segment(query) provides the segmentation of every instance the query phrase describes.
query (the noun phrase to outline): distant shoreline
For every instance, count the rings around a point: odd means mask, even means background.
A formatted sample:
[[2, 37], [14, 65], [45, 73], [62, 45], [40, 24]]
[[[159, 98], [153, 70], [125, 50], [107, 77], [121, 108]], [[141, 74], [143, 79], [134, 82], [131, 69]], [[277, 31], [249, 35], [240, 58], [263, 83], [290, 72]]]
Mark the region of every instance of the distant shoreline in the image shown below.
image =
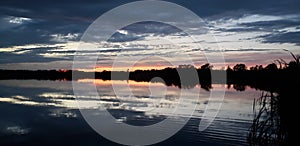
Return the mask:
[[[259, 66], [248, 68], [242, 64], [238, 64], [231, 69], [229, 66], [226, 70], [215, 70], [208, 64], [202, 65], [200, 69], [193, 66], [187, 65], [183, 65], [176, 68], [167, 68], [159, 70], [151, 69], [153, 70], [138, 70], [129, 72], [121, 71], [88, 72], [71, 70], [0, 70], [0, 80], [19, 79], [53, 80], [66, 80], [91, 79], [116, 80], [129, 80], [149, 82], [164, 82], [168, 86], [174, 85], [180, 88], [192, 88], [198, 84], [200, 84], [204, 89], [209, 90], [214, 83], [231, 85], [232, 84], [242, 87], [239, 89], [242, 91], [245, 85], [255, 88], [273, 92], [280, 92], [280, 90], [284, 89], [286, 85], [296, 80], [299, 80], [300, 70], [300, 64], [287, 66], [283, 68], [278, 68], [274, 63], [264, 67]], [[191, 77], [190, 74], [194, 74], [196, 73], [196, 77]], [[178, 74], [184, 73], [184, 75], [180, 75]]]

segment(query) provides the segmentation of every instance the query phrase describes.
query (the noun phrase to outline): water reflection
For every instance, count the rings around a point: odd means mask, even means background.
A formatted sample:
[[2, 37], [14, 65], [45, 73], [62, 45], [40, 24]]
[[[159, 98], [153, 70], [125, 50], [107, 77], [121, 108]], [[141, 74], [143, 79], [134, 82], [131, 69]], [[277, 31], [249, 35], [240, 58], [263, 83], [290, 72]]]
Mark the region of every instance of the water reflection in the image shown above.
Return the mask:
[[[0, 144], [7, 145], [19, 144], [28, 145], [39, 145], [43, 141], [52, 144], [62, 145], [66, 140], [73, 145], [87, 145], [87, 143], [81, 143], [78, 141], [89, 141], [89, 145], [97, 145], [102, 144], [109, 145], [114, 144], [96, 134], [85, 122], [81, 116], [72, 90], [72, 83], [69, 81], [48, 81], [26, 80], [1, 80], [0, 83], [1, 96], [0, 101], [0, 139], [5, 139]], [[89, 95], [75, 98], [84, 100], [85, 104], [84, 109], [95, 109], [101, 104], [105, 104], [110, 113], [116, 118], [116, 123], [124, 122], [133, 125], [150, 125], [158, 122], [162, 120], [167, 116], [174, 115], [173, 110], [178, 104], [180, 89], [175, 86], [167, 86], [160, 82], [109, 81], [84, 79], [77, 82], [89, 86], [96, 85], [99, 96]], [[244, 92], [238, 92], [233, 88], [227, 89], [226, 94], [221, 110], [218, 114], [216, 119], [208, 129], [203, 132], [198, 131], [198, 125], [207, 104], [210, 92], [198, 85], [190, 89], [185, 89], [188, 93], [185, 97], [184, 109], [175, 116], [187, 116], [185, 110], [191, 110], [188, 108], [198, 105], [191, 119], [185, 127], [176, 135], [161, 144], [179, 144], [187, 143], [191, 144], [238, 145], [242, 145], [246, 144], [247, 133], [253, 119], [252, 106], [253, 97], [259, 97], [260, 92], [246, 87]], [[121, 88], [126, 85], [129, 85], [133, 95], [125, 95], [119, 98], [113, 93], [112, 82]], [[166, 95], [162, 96], [151, 94], [151, 90], [158, 91], [156, 90], [166, 89]], [[222, 84], [213, 84], [211, 90], [221, 90], [228, 87]], [[200, 92], [200, 96], [197, 102], [191, 99], [195, 92]], [[51, 135], [52, 139], [46, 139]], [[218, 101], [209, 101], [212, 102], [220, 102]]]

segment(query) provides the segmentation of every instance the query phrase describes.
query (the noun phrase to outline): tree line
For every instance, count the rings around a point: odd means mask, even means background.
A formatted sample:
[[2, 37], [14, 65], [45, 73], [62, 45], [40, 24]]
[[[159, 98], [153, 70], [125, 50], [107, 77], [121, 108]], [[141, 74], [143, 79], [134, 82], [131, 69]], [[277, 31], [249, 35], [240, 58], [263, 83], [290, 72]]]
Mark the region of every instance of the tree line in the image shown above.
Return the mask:
[[[276, 60], [272, 63], [265, 66], [259, 65], [248, 67], [244, 64], [240, 63], [232, 67], [228, 66], [226, 70], [215, 70], [212, 65], [207, 62], [198, 68], [192, 65], [180, 65], [177, 67], [168, 67], [160, 70], [154, 69], [149, 70], [121, 71], [119, 71], [86, 72], [73, 70], [0, 70], [0, 79], [27, 79], [50, 80], [75, 80], [85, 78], [93, 78], [107, 80], [129, 80], [149, 82], [163, 82], [168, 86], [176, 86], [180, 88], [192, 88], [199, 84], [206, 90], [212, 89], [211, 84], [215, 83], [222, 84], [228, 84], [228, 87], [234, 86], [235, 89], [241, 91], [245, 90], [245, 86], [252, 86], [250, 87], [270, 91], [277, 91], [281, 89], [286, 85], [299, 80], [300, 66], [300, 57], [291, 53], [294, 59], [293, 61], [287, 62], [281, 59]], [[192, 74], [196, 75], [198, 76], [192, 76]]]

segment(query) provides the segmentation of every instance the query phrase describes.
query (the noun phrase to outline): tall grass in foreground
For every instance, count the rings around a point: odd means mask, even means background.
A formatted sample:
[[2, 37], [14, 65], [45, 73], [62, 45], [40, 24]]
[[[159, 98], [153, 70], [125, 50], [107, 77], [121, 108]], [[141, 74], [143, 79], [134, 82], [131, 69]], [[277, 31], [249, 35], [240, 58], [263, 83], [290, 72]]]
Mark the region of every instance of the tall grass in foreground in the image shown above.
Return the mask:
[[253, 107], [254, 117], [253, 122], [249, 130], [249, 134], [247, 140], [250, 146], [251, 145], [285, 145], [287, 141], [287, 134], [283, 122], [282, 124], [281, 113], [282, 115], [280, 104], [280, 95], [277, 95], [273, 93], [267, 93], [263, 92], [260, 98], [259, 98], [255, 100], [254, 98]]

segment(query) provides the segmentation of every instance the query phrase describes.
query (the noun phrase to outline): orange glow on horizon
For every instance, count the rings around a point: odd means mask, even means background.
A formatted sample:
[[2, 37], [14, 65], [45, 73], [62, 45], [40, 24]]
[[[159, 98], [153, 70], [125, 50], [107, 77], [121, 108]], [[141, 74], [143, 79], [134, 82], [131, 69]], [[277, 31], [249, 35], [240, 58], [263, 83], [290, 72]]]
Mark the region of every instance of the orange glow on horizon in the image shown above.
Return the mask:
[[[140, 65], [139, 66], [127, 67], [123, 66], [119, 67], [106, 66], [97, 65], [94, 69], [79, 69], [79, 71], [92, 72], [113, 71], [129, 71], [131, 72], [137, 70], [150, 70], [154, 69], [159, 70], [165, 69], [165, 68], [169, 67], [173, 68], [178, 66], [170, 66], [158, 64], [156, 65], [144, 65], [146, 66]], [[232, 69], [237, 63], [233, 62], [235, 63], [228, 62], [227, 64], [226, 62], [224, 66], [221, 66], [218, 64], [213, 65], [213, 69], [216, 70], [226, 70], [229, 65]], [[263, 67], [267, 66], [267, 64], [248, 63], [246, 62], [238, 62], [241, 63], [246, 64], [247, 68], [247, 69], [251, 69], [249, 68], [252, 67], [256, 65], [263, 65]], [[200, 68], [201, 66], [205, 64], [205, 63], [201, 64], [195, 64], [195, 66], [196, 68]]]
[[111, 66], [98, 66], [92, 71], [100, 72], [105, 70], [108, 71], [125, 71], [130, 70], [128, 71], [143, 70], [147, 70], [156, 69], [160, 70], [171, 66], [159, 65], [155, 65], [157, 66], [141, 66], [125, 67], [116, 67], [112, 68]]
[[65, 73], [69, 71], [65, 69], [61, 69], [57, 71], [60, 72], [62, 72]]
[[78, 82], [83, 83], [89, 83], [93, 84], [97, 86], [112, 86], [112, 84], [120, 86], [125, 85], [133, 86], [140, 87], [158, 86], [163, 86], [163, 84], [161, 83], [142, 82], [138, 82], [130, 80], [124, 81], [126, 80], [109, 80], [93, 79], [79, 79]]

